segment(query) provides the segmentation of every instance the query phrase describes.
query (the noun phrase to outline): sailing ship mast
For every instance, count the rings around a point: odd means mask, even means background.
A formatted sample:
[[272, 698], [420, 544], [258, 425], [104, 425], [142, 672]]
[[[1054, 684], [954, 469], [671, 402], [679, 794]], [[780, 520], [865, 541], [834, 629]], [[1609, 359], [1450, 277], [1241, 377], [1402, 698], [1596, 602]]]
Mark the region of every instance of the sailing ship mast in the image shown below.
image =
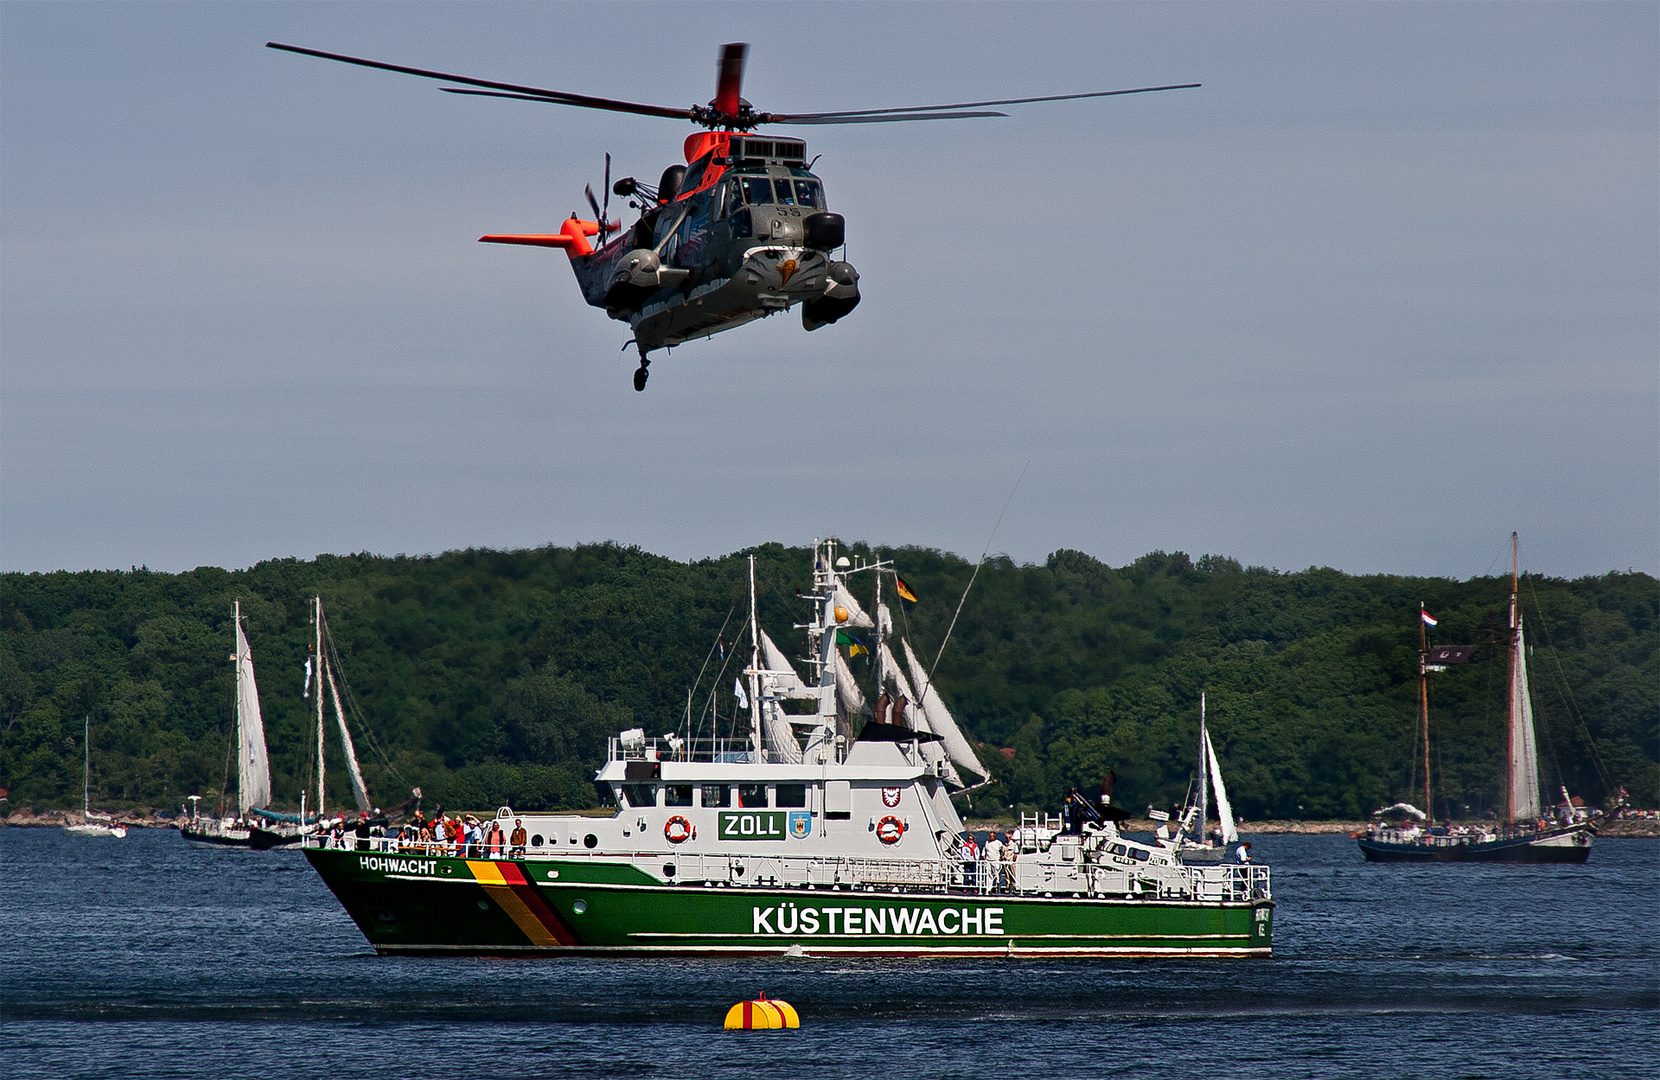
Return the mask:
[[352, 739], [347, 724], [340, 696], [332, 672], [333, 666], [325, 649], [324, 618], [320, 595], [314, 598], [313, 616], [315, 627], [316, 696], [318, 817], [321, 821], [324, 808], [324, 760], [325, 732], [323, 691], [326, 686], [334, 711], [348, 773], [353, 798], [360, 811], [367, 812], [371, 807]]
[[1506, 768], [1506, 818], [1514, 826], [1519, 820], [1530, 821], [1539, 818], [1542, 809], [1539, 790], [1536, 740], [1528, 684], [1523, 621], [1519, 605], [1518, 534], [1512, 533], [1512, 589], [1510, 607], [1510, 648]]
[[1206, 824], [1208, 813], [1208, 797], [1209, 767], [1207, 751], [1208, 743], [1208, 736], [1206, 724], [1206, 693], [1201, 690], [1201, 719], [1199, 729], [1198, 759], [1199, 763], [1198, 792], [1198, 809], [1195, 840], [1203, 844], [1206, 840]]
[[271, 800], [271, 785], [266, 743], [251, 652], [240, 620], [240, 603], [238, 599], [233, 604], [234, 654], [232, 658], [236, 665], [236, 707], [238, 758], [238, 803], [240, 815], [245, 817], [250, 809], [268, 806]]
[[1420, 601], [1420, 618], [1418, 623], [1420, 632], [1420, 688], [1424, 789], [1426, 824], [1433, 823], [1433, 806], [1431, 792], [1429, 722], [1427, 686], [1428, 662], [1426, 622], [1424, 605]]

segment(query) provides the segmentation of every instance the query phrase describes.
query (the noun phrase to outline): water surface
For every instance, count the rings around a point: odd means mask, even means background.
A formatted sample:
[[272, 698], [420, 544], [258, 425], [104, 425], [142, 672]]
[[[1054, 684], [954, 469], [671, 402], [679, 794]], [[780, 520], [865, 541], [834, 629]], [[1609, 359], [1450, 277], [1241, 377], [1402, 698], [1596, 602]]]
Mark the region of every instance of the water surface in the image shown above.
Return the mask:
[[[524, 960], [376, 957], [299, 853], [190, 848], [173, 832], [135, 829], [125, 841], [72, 837], [57, 829], [0, 829], [0, 863], [6, 870], [4, 972], [0, 982], [0, 1075], [7, 1077], [535, 1077], [542, 1076], [1021, 1077], [1583, 1077], [1651, 1075], [1660, 1056], [1660, 840], [1599, 841], [1585, 867], [1364, 864], [1350, 839], [1338, 836], [1261, 836], [1252, 850], [1274, 866], [1275, 956], [1269, 960], [1002, 961], [768, 960]], [[727, 1006], [762, 991], [794, 1003], [804, 1020], [797, 1032], [727, 1033], [719, 1029]]]

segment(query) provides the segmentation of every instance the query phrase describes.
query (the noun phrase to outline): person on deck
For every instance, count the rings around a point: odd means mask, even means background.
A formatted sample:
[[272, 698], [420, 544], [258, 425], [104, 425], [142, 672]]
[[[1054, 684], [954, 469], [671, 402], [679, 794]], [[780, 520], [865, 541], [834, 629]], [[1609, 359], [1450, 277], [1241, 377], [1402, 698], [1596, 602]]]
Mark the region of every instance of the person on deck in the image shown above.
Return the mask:
[[984, 876], [991, 888], [995, 889], [1000, 885], [1003, 845], [995, 831], [990, 831], [985, 845], [981, 849], [981, 857], [985, 864]]
[[371, 834], [371, 826], [367, 812], [360, 812], [360, 817], [354, 829], [354, 834], [357, 838], [356, 849], [360, 851], [365, 851], [369, 849], [369, 842]]
[[516, 819], [514, 828], [510, 838], [511, 847], [510, 856], [518, 858], [523, 858], [526, 852], [526, 846], [529, 839], [521, 819]]
[[490, 859], [499, 859], [503, 853], [504, 837], [499, 822], [492, 821], [489, 826], [487, 845], [487, 854]]
[[1005, 832], [1001, 855], [1002, 867], [1002, 875], [1005, 887], [1012, 889], [1015, 884], [1015, 863], [1018, 857], [1019, 848], [1010, 835]]
[[1238, 863], [1243, 864], [1248, 864], [1251, 862], [1250, 853], [1251, 844], [1248, 842], [1242, 842], [1236, 850], [1236, 858]]

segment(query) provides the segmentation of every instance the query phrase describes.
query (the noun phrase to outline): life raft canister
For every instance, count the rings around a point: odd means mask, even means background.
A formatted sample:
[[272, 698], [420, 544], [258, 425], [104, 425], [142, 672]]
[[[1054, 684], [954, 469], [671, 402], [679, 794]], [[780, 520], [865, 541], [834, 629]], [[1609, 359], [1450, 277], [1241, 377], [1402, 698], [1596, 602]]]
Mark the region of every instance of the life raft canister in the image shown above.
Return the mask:
[[905, 828], [902, 822], [897, 818], [890, 815], [882, 818], [878, 823], [876, 829], [877, 838], [885, 845], [891, 845], [897, 843], [902, 838]]
[[669, 818], [664, 827], [665, 838], [671, 843], [676, 844], [682, 843], [695, 835], [695, 831], [688, 819], [678, 814]]

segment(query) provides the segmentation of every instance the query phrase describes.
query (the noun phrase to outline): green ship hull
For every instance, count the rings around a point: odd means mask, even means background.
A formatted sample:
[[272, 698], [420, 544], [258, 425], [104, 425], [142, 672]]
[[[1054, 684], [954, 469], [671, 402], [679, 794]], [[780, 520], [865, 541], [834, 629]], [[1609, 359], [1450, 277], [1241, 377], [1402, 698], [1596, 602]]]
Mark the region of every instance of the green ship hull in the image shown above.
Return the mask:
[[495, 860], [307, 848], [307, 857], [377, 952], [384, 954], [577, 955], [618, 954], [961, 956], [1159, 956], [1238, 957], [1271, 955], [1273, 903], [1264, 897], [1211, 900], [1120, 898], [1025, 893], [864, 888], [727, 886], [701, 883], [665, 884], [618, 858]]

